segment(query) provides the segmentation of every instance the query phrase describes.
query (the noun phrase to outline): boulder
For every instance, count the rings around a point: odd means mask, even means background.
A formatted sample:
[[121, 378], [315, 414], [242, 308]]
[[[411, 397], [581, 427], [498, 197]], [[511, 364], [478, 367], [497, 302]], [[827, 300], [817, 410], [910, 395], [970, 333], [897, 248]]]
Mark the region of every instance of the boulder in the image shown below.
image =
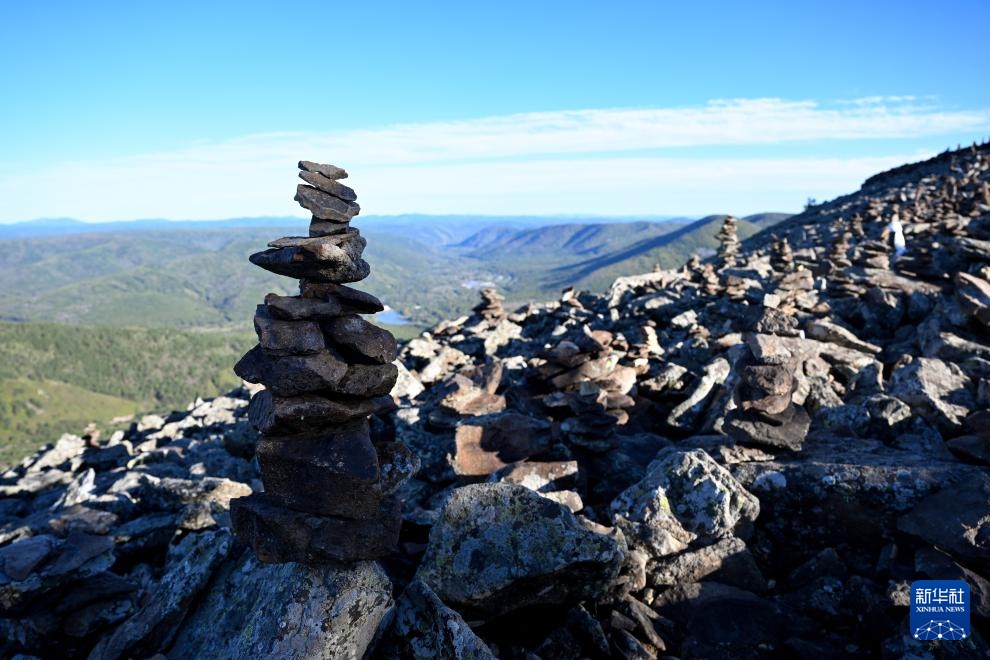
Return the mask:
[[900, 399], [912, 407], [912, 410], [943, 430], [955, 430], [960, 428], [965, 418], [976, 406], [968, 389], [970, 381], [960, 367], [955, 364], [934, 358], [918, 357], [894, 370], [891, 376], [890, 394]]
[[295, 563], [264, 565], [249, 553], [245, 553], [217, 576], [214, 587], [184, 621], [167, 653], [170, 658], [283, 658], [289, 660], [349, 660], [365, 657], [379, 629], [392, 613], [391, 583], [380, 566], [372, 562], [310, 566]]
[[623, 545], [617, 538], [585, 529], [567, 508], [520, 486], [498, 483], [468, 485], [453, 491], [431, 532], [429, 544], [417, 575], [445, 602], [466, 611], [489, 617], [527, 606], [593, 599], [601, 596], [617, 576], [624, 557]]
[[620, 528], [624, 529], [631, 546], [642, 547], [653, 557], [660, 558], [686, 550], [692, 543], [709, 544], [737, 533], [745, 535], [746, 527], [756, 519], [760, 510], [759, 500], [751, 494], [724, 468], [716, 463], [703, 449], [685, 451], [671, 447], [661, 450], [650, 464], [641, 480], [621, 493], [610, 506]]

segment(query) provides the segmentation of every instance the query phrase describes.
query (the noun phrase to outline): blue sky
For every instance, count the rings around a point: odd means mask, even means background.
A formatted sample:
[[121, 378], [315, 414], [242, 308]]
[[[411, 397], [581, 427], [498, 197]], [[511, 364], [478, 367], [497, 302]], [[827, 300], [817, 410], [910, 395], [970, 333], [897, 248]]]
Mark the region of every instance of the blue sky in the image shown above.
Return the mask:
[[366, 213], [479, 213], [690, 214], [796, 209], [808, 197], [825, 198], [853, 190], [872, 171], [990, 136], [990, 56], [983, 42], [990, 2], [828, 2], [694, 3], [644, 2], [356, 3], [186, 2], [4, 3], [0, 23], [0, 222], [60, 216], [107, 220], [147, 217], [200, 218], [301, 213], [291, 202], [295, 159], [331, 161], [348, 169]]

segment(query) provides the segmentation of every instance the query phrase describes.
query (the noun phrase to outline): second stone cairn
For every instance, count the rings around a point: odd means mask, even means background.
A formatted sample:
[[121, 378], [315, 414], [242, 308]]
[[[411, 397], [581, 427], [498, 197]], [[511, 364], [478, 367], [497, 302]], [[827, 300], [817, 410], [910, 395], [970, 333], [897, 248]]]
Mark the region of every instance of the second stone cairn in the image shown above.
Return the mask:
[[415, 470], [418, 462], [403, 444], [372, 442], [368, 416], [392, 411], [395, 404], [389, 394], [397, 378], [396, 342], [392, 334], [358, 316], [384, 310], [376, 297], [345, 285], [366, 278], [371, 268], [361, 256], [367, 241], [349, 223], [360, 210], [353, 190], [339, 182], [348, 175], [340, 168], [302, 160], [295, 200], [312, 213], [308, 237], [287, 237], [270, 242], [268, 250], [251, 255], [251, 262], [272, 272], [301, 280], [299, 296], [268, 294], [253, 319], [259, 343], [238, 362], [234, 371], [244, 380], [265, 386], [250, 402], [249, 420], [261, 433], [257, 449], [264, 492], [231, 501], [233, 531], [253, 548], [260, 561], [317, 563], [374, 559], [390, 552], [398, 542], [401, 520], [401, 503], [394, 492]]

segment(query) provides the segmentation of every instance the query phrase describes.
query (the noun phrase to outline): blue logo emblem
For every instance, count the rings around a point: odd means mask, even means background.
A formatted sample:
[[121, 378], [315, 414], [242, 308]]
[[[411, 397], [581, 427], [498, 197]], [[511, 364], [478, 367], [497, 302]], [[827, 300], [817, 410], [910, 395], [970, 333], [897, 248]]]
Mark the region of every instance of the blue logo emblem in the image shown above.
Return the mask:
[[970, 588], [966, 582], [958, 580], [919, 580], [911, 584], [910, 615], [910, 625], [912, 638], [925, 641], [950, 640], [964, 640], [970, 636]]

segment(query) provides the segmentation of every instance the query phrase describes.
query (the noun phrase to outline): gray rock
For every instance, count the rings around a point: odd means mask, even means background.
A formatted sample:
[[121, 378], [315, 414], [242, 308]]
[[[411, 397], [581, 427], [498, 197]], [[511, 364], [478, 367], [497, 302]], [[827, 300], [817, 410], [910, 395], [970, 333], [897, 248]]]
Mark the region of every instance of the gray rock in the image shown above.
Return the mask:
[[358, 204], [342, 200], [334, 195], [328, 194], [311, 186], [298, 184], [296, 195], [294, 199], [304, 208], [310, 211], [316, 219], [345, 223], [348, 222], [361, 211]]
[[[297, 511], [323, 515], [359, 518], [375, 516], [382, 500], [378, 456], [370, 437], [368, 422], [364, 420], [336, 428], [333, 432], [315, 433], [284, 437], [262, 436], [256, 449], [266, 495], [273, 503]], [[299, 484], [305, 484], [306, 488], [299, 488]]]
[[981, 561], [990, 566], [990, 497], [990, 475], [984, 474], [978, 478], [971, 478], [947, 485], [942, 489], [920, 501], [913, 510], [899, 519], [898, 528], [902, 531], [915, 536], [957, 557]]
[[370, 274], [370, 267], [361, 257], [367, 241], [358, 234], [357, 230], [351, 229], [345, 232], [328, 236], [304, 238], [292, 237], [280, 239], [269, 243], [271, 249], [250, 255], [250, 261], [256, 265], [277, 274], [324, 283], [344, 283], [362, 280]]
[[382, 623], [386, 621], [393, 606], [390, 581], [379, 566], [372, 562], [308, 566], [292, 563], [273, 565], [261, 564], [248, 552], [218, 575], [213, 588], [183, 623], [167, 653], [170, 658], [257, 658], [351, 660], [364, 657]]
[[451, 660], [492, 660], [496, 657], [460, 616], [457, 612], [445, 606], [427, 585], [415, 578], [408, 586], [396, 605], [392, 621], [384, 638], [376, 650], [379, 657]]
[[912, 410], [940, 428], [946, 430], [958, 429], [975, 404], [969, 391], [969, 379], [957, 365], [934, 358], [919, 357], [893, 371], [891, 378], [890, 394], [899, 398], [912, 407]]
[[726, 469], [719, 465], [704, 451], [699, 449], [684, 451], [671, 447], [660, 451], [650, 464], [642, 480], [625, 490], [612, 502], [611, 509], [617, 518], [618, 525], [626, 531], [630, 546], [642, 546], [652, 557], [659, 558], [685, 550], [692, 542], [707, 543], [732, 536], [737, 527], [743, 528], [757, 518], [760, 508], [758, 499], [747, 491]]
[[335, 180], [343, 179], [348, 177], [347, 173], [344, 169], [328, 164], [321, 164], [306, 160], [301, 160], [298, 164], [298, 168], [303, 171], [317, 173], [322, 175], [330, 179]]
[[746, 544], [738, 538], [726, 538], [718, 541], [712, 545], [693, 550], [689, 550], [674, 556], [666, 557], [649, 563], [647, 570], [647, 581], [650, 586], [670, 586], [687, 582], [697, 582], [721, 569], [728, 558], [745, 550]]
[[497, 615], [526, 606], [596, 598], [602, 595], [618, 574], [624, 555], [622, 544], [615, 538], [584, 529], [568, 509], [521, 486], [495, 483], [465, 486], [452, 493], [430, 535], [430, 541], [417, 576], [433, 589], [443, 601], [485, 616]]
[[719, 384], [724, 382], [729, 375], [730, 369], [729, 361], [720, 357], [714, 360], [706, 366], [700, 381], [688, 398], [676, 406], [668, 417], [667, 423], [674, 427], [686, 430], [693, 430], [697, 422], [704, 412], [713, 389]]
[[275, 319], [269, 314], [265, 305], [259, 305], [254, 320], [254, 327], [259, 339], [259, 344], [266, 353], [273, 356], [290, 355], [299, 355], [317, 353], [325, 349], [324, 338], [318, 323], [311, 321], [289, 321]]
[[386, 498], [375, 516], [356, 520], [329, 516], [317, 516], [281, 507], [262, 493], [234, 500], [231, 504], [231, 518], [234, 530], [238, 537], [251, 546], [259, 560], [268, 563], [301, 562], [309, 564], [374, 559], [392, 552], [397, 546], [401, 524], [401, 503], [395, 498]]
[[387, 395], [371, 398], [350, 398], [340, 397], [332, 399], [317, 395], [303, 395], [292, 397], [281, 397], [273, 395], [269, 390], [262, 390], [252, 398], [248, 413], [251, 422], [260, 432], [272, 435], [287, 435], [319, 430], [375, 415], [388, 413], [395, 409], [395, 404], [391, 397]]
[[174, 634], [176, 625], [185, 615], [190, 604], [199, 592], [205, 587], [217, 566], [225, 559], [230, 549], [232, 539], [228, 530], [187, 535], [170, 553], [176, 559], [167, 563], [168, 570], [155, 591], [141, 608], [110, 635], [102, 639], [93, 649], [89, 656], [92, 660], [121, 658], [136, 655], [151, 655], [161, 650]]
[[389, 331], [378, 327], [355, 315], [334, 318], [323, 323], [323, 327], [327, 340], [345, 353], [349, 353], [361, 360], [369, 360], [373, 362], [383, 364], [392, 362], [396, 359], [397, 351], [397, 346], [395, 338]]
[[355, 201], [357, 198], [355, 191], [349, 187], [339, 183], [339, 182], [318, 172], [311, 172], [304, 170], [299, 172], [299, 177], [314, 187], [323, 192], [338, 198], [344, 201]]
[[792, 403], [779, 415], [764, 415], [754, 411], [750, 412], [732, 411], [727, 415], [723, 428], [726, 433], [738, 442], [745, 444], [800, 451], [810, 427], [811, 421], [805, 409]]

